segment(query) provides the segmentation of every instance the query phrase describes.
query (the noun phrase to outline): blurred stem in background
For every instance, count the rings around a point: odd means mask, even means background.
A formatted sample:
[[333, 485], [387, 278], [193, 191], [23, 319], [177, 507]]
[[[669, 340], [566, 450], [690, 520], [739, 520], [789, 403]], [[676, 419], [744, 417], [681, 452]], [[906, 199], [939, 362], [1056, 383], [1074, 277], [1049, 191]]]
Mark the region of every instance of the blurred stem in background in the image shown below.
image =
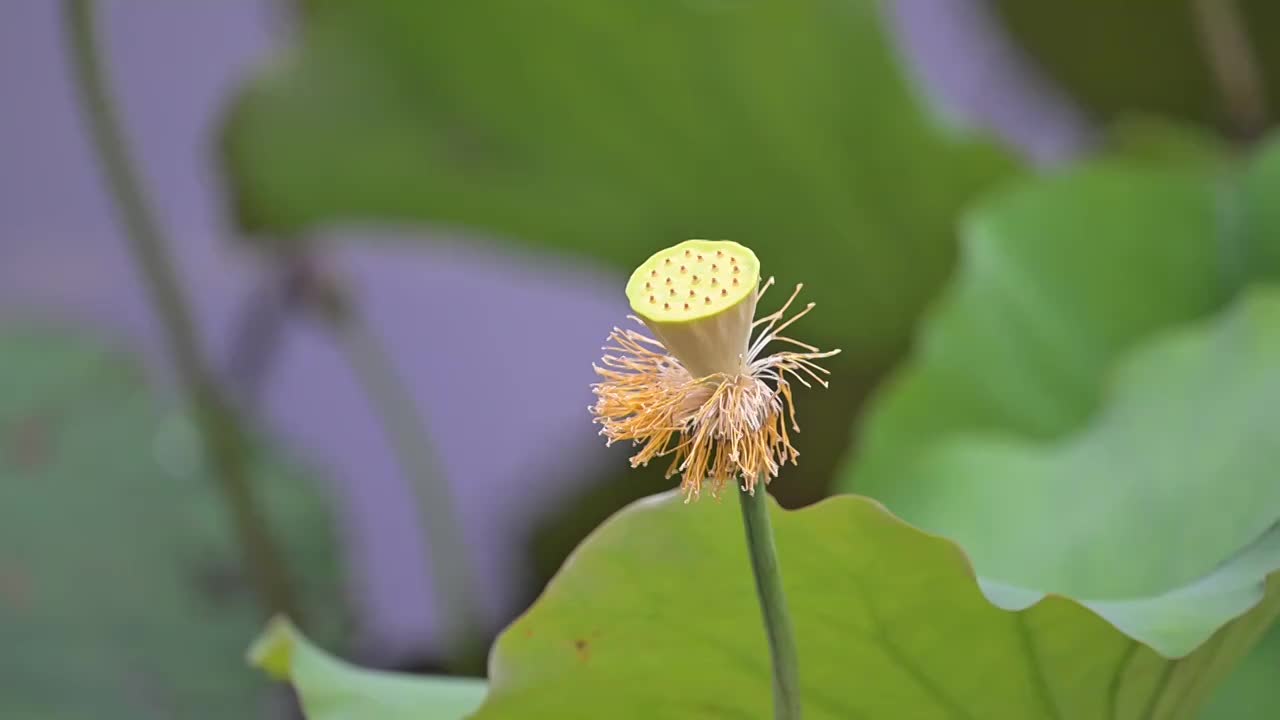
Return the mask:
[[1250, 141], [1260, 138], [1267, 128], [1268, 114], [1266, 92], [1260, 68], [1236, 0], [1190, 0], [1201, 43], [1214, 80], [1219, 89], [1232, 130], [1243, 140]]
[[773, 680], [774, 717], [778, 720], [799, 720], [803, 714], [798, 674], [798, 663], [794, 632], [785, 599], [768, 508], [768, 495], [763, 478], [754, 493], [738, 489], [747, 543], [758, 599], [761, 606], [770, 651]]
[[441, 628], [442, 657], [448, 670], [460, 674], [483, 673], [485, 647], [476, 599], [476, 586], [453, 494], [432, 447], [429, 434], [408, 387], [397, 370], [391, 357], [335, 274], [317, 268], [310, 258], [302, 258], [305, 276], [303, 296], [328, 324], [387, 434], [405, 477], [409, 479], [421, 503], [420, 517], [426, 536], [434, 591]]
[[210, 463], [232, 519], [242, 561], [262, 608], [270, 613], [285, 613], [300, 621], [300, 613], [280, 551], [255, 500], [249, 474], [251, 448], [235, 416], [205, 364], [196, 327], [170, 257], [168, 245], [148, 207], [117, 119], [109, 83], [102, 66], [101, 53], [96, 32], [96, 9], [92, 0], [64, 0], [63, 7], [75, 84], [91, 136], [125, 230], [133, 257], [147, 283], [152, 303], [159, 316], [180, 385], [201, 435], [206, 461]]
[[268, 258], [269, 276], [244, 297], [232, 323], [226, 358], [226, 388], [233, 398], [252, 409], [258, 405], [265, 385], [282, 349], [285, 331], [297, 312], [302, 309], [302, 294], [308, 281], [307, 257], [290, 257]]

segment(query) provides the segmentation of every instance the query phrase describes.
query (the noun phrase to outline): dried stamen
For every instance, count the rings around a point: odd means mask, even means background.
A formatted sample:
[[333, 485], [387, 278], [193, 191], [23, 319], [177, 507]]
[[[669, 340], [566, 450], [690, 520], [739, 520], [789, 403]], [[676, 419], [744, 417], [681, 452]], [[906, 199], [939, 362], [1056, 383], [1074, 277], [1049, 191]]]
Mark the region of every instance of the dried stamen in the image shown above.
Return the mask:
[[[687, 501], [699, 497], [705, 481], [714, 496], [734, 477], [744, 490], [753, 493], [757, 483], [777, 476], [783, 463], [796, 463], [798, 456], [788, 433], [798, 431], [790, 382], [826, 386], [828, 371], [816, 362], [839, 351], [822, 352], [813, 346], [780, 334], [813, 309], [812, 302], [788, 317], [802, 286], [798, 286], [778, 310], [746, 323], [746, 332], [751, 335], [735, 371], [696, 376], [664, 343], [633, 330], [614, 329], [600, 367], [594, 368], [602, 380], [592, 387], [597, 399], [592, 410], [608, 443], [628, 439], [640, 448], [630, 461], [636, 467], [660, 456], [672, 456], [667, 476], [680, 474]], [[718, 297], [705, 293], [702, 307], [717, 306], [731, 296], [729, 287], [722, 287]], [[717, 315], [703, 315], [707, 310], [697, 310], [685, 324], [720, 322]], [[771, 277], [748, 295], [753, 308], [773, 283]], [[764, 354], [765, 348], [776, 341], [799, 349]], [[686, 301], [682, 306], [686, 317], [691, 309]], [[733, 254], [729, 260], [739, 267]]]

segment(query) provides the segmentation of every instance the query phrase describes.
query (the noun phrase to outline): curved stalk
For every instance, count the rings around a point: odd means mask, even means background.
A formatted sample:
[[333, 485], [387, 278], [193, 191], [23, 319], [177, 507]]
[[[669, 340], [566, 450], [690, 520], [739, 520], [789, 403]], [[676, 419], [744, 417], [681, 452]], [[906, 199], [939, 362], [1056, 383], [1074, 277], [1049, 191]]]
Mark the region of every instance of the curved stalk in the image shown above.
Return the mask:
[[128, 238], [130, 250], [150, 293], [152, 304], [158, 313], [181, 386], [201, 436], [205, 453], [231, 516], [244, 567], [263, 608], [270, 613], [286, 613], [298, 620], [298, 612], [284, 563], [253, 496], [248, 469], [250, 449], [233, 412], [223, 398], [204, 362], [194, 322], [169, 254], [169, 247], [149, 207], [120, 129], [109, 83], [102, 67], [93, 0], [64, 0], [63, 9], [75, 83], [93, 143]]

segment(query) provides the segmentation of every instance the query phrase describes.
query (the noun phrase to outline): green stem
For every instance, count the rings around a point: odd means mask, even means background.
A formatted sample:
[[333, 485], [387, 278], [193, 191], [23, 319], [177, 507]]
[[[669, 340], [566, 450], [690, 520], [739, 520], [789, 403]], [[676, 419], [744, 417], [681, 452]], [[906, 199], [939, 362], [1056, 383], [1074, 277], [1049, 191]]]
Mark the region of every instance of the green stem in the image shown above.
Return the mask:
[[433, 584], [438, 604], [438, 616], [444, 619], [445, 646], [456, 671], [471, 671], [466, 654], [472, 650], [471, 645], [481, 639], [481, 624], [476, 610], [474, 587], [466, 545], [450, 487], [440, 470], [423, 421], [408, 389], [378, 339], [349, 305], [329, 315], [335, 333], [357, 377], [387, 432], [402, 469], [411, 480], [421, 503], [421, 515], [430, 556]]
[[745, 527], [746, 539], [770, 650], [773, 680], [774, 715], [777, 720], [798, 720], [802, 715], [795, 636], [786, 604], [768, 510], [768, 494], [761, 482], [754, 494], [739, 490], [739, 497]]
[[1265, 131], [1268, 121], [1268, 113], [1265, 86], [1259, 65], [1236, 0], [1190, 0], [1191, 8], [1211, 73], [1222, 97], [1226, 112], [1235, 132], [1244, 140], [1255, 140]]
[[133, 256], [147, 284], [153, 305], [158, 311], [180, 384], [200, 432], [207, 458], [211, 464], [233, 521], [243, 562], [261, 604], [268, 612], [298, 615], [285, 567], [254, 499], [246, 466], [250, 449], [229, 406], [225, 403], [203, 361], [198, 336], [169, 254], [168, 245], [147, 204], [118, 122], [108, 80], [102, 68], [92, 0], [64, 0], [63, 4], [76, 87], [108, 185], [117, 207]]

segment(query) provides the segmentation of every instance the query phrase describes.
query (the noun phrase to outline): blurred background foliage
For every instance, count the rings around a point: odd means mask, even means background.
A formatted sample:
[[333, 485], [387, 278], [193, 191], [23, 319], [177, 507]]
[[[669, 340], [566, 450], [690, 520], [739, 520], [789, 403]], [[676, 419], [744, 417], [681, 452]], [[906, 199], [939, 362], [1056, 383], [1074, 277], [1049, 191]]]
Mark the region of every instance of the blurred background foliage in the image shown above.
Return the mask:
[[[990, 141], [937, 125], [894, 54], [875, 3], [824, 2], [723, 4], [675, 1], [598, 7], [576, 2], [479, 2], [444, 7], [394, 0], [380, 3], [310, 3], [301, 44], [250, 85], [229, 115], [224, 144], [238, 218], [265, 244], [305, 242], [308, 230], [333, 223], [426, 221], [480, 228], [511, 241], [581, 255], [626, 273], [655, 249], [654, 238], [727, 237], [751, 246], [781, 283], [806, 282], [806, 296], [821, 306], [797, 331], [813, 343], [845, 351], [830, 363], [841, 392], [804, 394], [804, 426], [824, 429], [804, 436], [804, 459], [777, 493], [790, 506], [822, 497], [847, 442], [835, 428], [849, 428], [867, 391], [905, 347], [913, 321], [943, 281], [955, 258], [955, 216], [977, 193], [1022, 172], [1018, 161]], [[588, 531], [627, 501], [665, 487], [661, 465], [634, 472], [619, 463], [617, 472], [547, 519], [534, 540], [536, 568], [545, 579]], [[477, 37], [486, 37], [486, 52], [475, 52]], [[520, 30], [536, 24], [548, 31], [532, 34]]]
[[953, 218], [974, 195], [1017, 173], [1018, 162], [988, 142], [958, 137], [934, 124], [894, 58], [875, 3], [810, 0], [799, 2], [693, 3], [676, 0], [598, 6], [565, 0], [535, 4], [497, 0], [444, 6], [391, 0], [375, 3], [319, 2], [307, 7], [302, 43], [249, 86], [230, 114], [226, 133], [227, 167], [239, 219], [246, 228], [270, 238], [304, 239], [317, 225], [364, 220], [461, 224], [544, 249], [581, 254], [627, 272], [650, 254], [654, 237], [731, 237], [752, 247], [782, 283], [804, 281], [823, 310], [810, 320], [808, 331], [824, 343], [846, 348], [845, 363], [877, 370], [904, 348], [913, 320], [944, 279], [955, 255]]
[[[6, 648], [0, 659], [0, 716], [13, 719], [182, 717], [205, 718], [248, 717], [263, 711], [262, 681], [228, 670], [226, 659], [243, 655], [244, 641], [261, 626], [261, 615], [226, 526], [225, 512], [200, 459], [198, 441], [186, 416], [152, 394], [141, 368], [123, 353], [103, 349], [105, 342], [70, 330], [7, 325], [0, 332], [0, 420], [6, 442], [0, 448], [0, 621]], [[313, 483], [303, 481], [300, 468], [259, 447], [252, 460], [262, 503], [291, 560], [292, 579], [307, 602], [302, 609], [311, 630], [337, 644], [349, 632], [331, 511]]]
[[[831, 391], [799, 394], [802, 462], [774, 486], [783, 506], [804, 507], [835, 491], [867, 494], [913, 525], [959, 543], [999, 614], [972, 591], [966, 563], [950, 544], [898, 524], [867, 502], [844, 497], [778, 520], [798, 624], [829, 617], [804, 647], [822, 716], [892, 717], [885, 705], [844, 703], [845, 671], [936, 711], [870, 643], [823, 644], [836, 629], [898, 648], [957, 713], [988, 717], [1197, 717], [1273, 718], [1278, 633], [1248, 654], [1280, 605], [1263, 583], [1280, 562], [1271, 531], [1280, 517], [1270, 428], [1275, 427], [1279, 323], [1273, 286], [1280, 267], [1280, 146], [1258, 141], [1271, 118], [1264, 98], [1280, 98], [1280, 49], [1264, 39], [1280, 25], [1280, 7], [1265, 0], [1038, 3], [979, 1], [1034, 73], [1084, 111], [1096, 142], [1066, 167], [1032, 168], [1018, 150], [937, 110], [891, 32], [896, 3], [871, 0], [358, 1], [298, 2], [293, 34], [231, 97], [216, 141], [231, 214], [261, 257], [284, 266], [327, 252], [327, 230], [357, 225], [462, 228], [535, 252], [624, 274], [657, 248], [688, 237], [729, 238], [751, 246], [784, 288], [799, 281], [819, 307], [796, 332], [822, 347], [840, 347]], [[100, 703], [170, 717], [174, 706], [252, 707], [262, 684], [225, 669], [260, 623], [204, 486], [175, 486], [142, 446], [158, 424], [142, 379], [86, 380], [130, 366], [81, 340], [50, 340], [21, 331], [0, 338], [0, 427], [14, 440], [0, 456], [5, 542], [22, 564], [0, 553], [0, 600], [42, 609], [25, 620], [0, 706], [23, 717], [78, 717]], [[761, 649], [734, 635], [755, 609], [724, 602], [720, 616], [666, 638], [674, 618], [710, 612], [706, 598], [747, 578], [716, 558], [740, 554], [724, 507], [645, 506], [608, 523], [565, 562], [588, 534], [631, 500], [669, 488], [659, 466], [633, 472], [620, 457], [579, 495], [541, 510], [529, 539], [527, 605], [563, 564], [566, 572], [496, 646], [493, 662], [504, 668], [483, 711], [496, 716], [565, 717], [568, 690], [593, 683], [586, 705], [635, 696], [644, 679], [677, 673], [692, 704], [704, 689], [750, 713]], [[255, 448], [253, 466], [269, 521], [294, 561], [309, 636], [340, 651], [347, 643], [323, 504], [290, 483], [298, 470]], [[436, 690], [340, 665], [280, 625], [265, 637], [259, 664], [295, 682], [312, 717], [403, 717]], [[79, 533], [120, 539], [112, 554], [149, 567], [147, 582], [95, 599], [68, 590], [89, 573], [71, 540], [44, 523], [7, 522], [73, 512], [32, 475], [85, 487]], [[156, 690], [99, 674], [121, 626], [164, 686]], [[962, 693], [966, 662], [1000, 679], [1000, 701]], [[61, 669], [84, 692], [63, 696], [48, 689], [63, 652], [81, 653], [87, 665]], [[476, 687], [446, 686], [441, 718], [478, 704]], [[877, 607], [904, 608], [893, 619], [931, 629], [928, 643], [875, 615]], [[188, 442], [183, 462], [199, 467], [194, 431], [175, 414], [166, 422]], [[55, 463], [30, 463], [48, 448], [46, 417], [58, 416]], [[128, 467], [96, 467], [105, 441]], [[432, 669], [463, 667], [431, 648]], [[57, 625], [69, 612], [83, 616], [83, 631]], [[105, 491], [94, 473], [128, 481]], [[990, 641], [983, 666], [967, 652]], [[690, 636], [699, 652], [671, 654]]]
[[[1223, 107], [1222, 86], [1214, 75], [1211, 58], [1204, 53], [1204, 11], [1212, 15], [1220, 2], [1145, 0], [1117, 3], [1104, 0], [1080, 0], [1070, 3], [1028, 3], [1017, 0], [995, 0], [994, 5], [1007, 28], [1049, 77], [1064, 88], [1086, 108], [1107, 121], [1132, 112], [1146, 112], [1204, 125], [1232, 135], [1231, 119]], [[1268, 98], [1280, 97], [1280, 48], [1263, 39], [1269, 29], [1280, 27], [1280, 7], [1267, 0], [1242, 0], [1231, 3], [1254, 39], [1248, 52], [1263, 69], [1263, 88]]]

